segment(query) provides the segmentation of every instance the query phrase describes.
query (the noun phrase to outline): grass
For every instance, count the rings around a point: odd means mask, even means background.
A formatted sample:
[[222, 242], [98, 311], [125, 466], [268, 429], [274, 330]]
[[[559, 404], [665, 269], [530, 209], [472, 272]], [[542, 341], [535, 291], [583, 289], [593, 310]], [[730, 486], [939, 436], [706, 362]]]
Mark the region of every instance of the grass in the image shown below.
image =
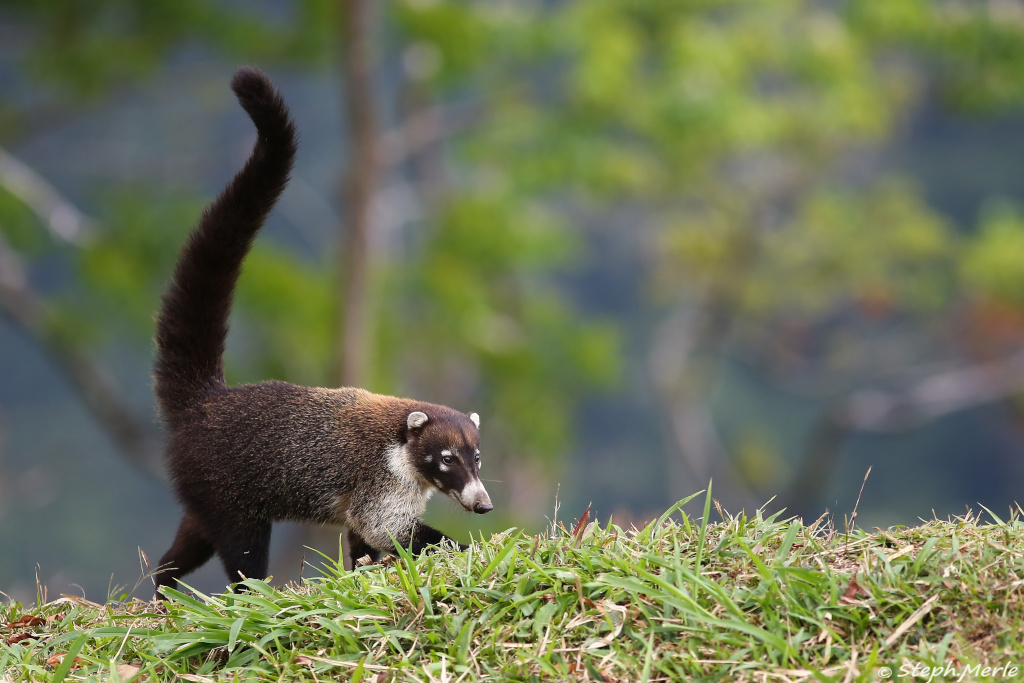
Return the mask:
[[774, 515], [730, 516], [709, 524], [711, 499], [707, 494], [701, 519], [678, 512], [685, 500], [643, 529], [627, 529], [580, 520], [571, 530], [560, 526], [533, 538], [514, 529], [477, 542], [465, 553], [442, 551], [416, 558], [404, 552], [393, 562], [348, 572], [329, 560], [321, 577], [281, 588], [248, 579], [246, 593], [209, 596], [176, 592], [166, 608], [140, 601], [100, 605], [69, 596], [28, 609], [16, 603], [0, 606], [0, 680], [15, 681], [479, 681], [881, 680], [885, 675], [918, 680], [1005, 680], [1024, 676], [1024, 522], [1014, 514], [985, 525], [974, 515], [907, 528], [844, 533], [822, 520], [809, 526]]

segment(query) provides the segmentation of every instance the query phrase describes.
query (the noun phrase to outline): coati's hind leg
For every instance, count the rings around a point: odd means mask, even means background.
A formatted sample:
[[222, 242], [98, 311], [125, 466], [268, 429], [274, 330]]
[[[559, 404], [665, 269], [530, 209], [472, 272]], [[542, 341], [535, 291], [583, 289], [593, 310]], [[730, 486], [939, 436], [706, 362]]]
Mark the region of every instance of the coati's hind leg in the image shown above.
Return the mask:
[[351, 569], [355, 568], [357, 560], [368, 555], [372, 562], [377, 562], [380, 558], [380, 552], [368, 544], [364, 538], [352, 529], [347, 529], [347, 537], [351, 562]]
[[234, 521], [224, 525], [225, 531], [214, 540], [216, 550], [230, 581], [235, 582], [248, 578], [265, 579], [268, 575], [270, 542], [271, 536], [271, 522]]
[[180, 524], [171, 548], [161, 558], [155, 578], [157, 597], [163, 598], [159, 589], [164, 586], [177, 587], [178, 579], [198, 568], [210, 559], [214, 553], [214, 545], [207, 540], [194, 516], [186, 512]]

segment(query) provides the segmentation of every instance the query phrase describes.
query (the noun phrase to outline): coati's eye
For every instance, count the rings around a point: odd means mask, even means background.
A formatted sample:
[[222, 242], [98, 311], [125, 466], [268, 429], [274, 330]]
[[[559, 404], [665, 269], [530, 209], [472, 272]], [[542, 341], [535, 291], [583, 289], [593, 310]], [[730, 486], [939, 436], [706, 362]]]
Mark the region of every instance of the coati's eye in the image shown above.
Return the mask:
[[479, 464], [481, 460], [481, 458], [479, 454], [476, 454], [475, 456], [475, 460], [477, 464]]
[[452, 456], [448, 455], [444, 455], [442, 458], [442, 462], [447, 465], [448, 465], [452, 464], [453, 460]]

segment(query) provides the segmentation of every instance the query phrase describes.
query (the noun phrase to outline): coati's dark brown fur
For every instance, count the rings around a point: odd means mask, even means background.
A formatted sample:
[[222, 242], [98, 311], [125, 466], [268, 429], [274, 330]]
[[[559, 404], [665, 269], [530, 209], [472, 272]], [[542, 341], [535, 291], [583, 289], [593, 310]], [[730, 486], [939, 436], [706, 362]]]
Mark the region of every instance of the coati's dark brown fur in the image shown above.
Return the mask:
[[471, 510], [482, 514], [493, 508], [479, 477], [479, 418], [439, 405], [380, 395], [354, 388], [309, 388], [273, 381], [228, 388], [224, 382], [222, 360], [234, 288], [245, 256], [255, 236], [286, 185], [296, 151], [296, 133], [285, 103], [266, 76], [256, 69], [242, 68], [235, 74], [231, 87], [258, 130], [258, 139], [247, 163], [203, 214], [181, 253], [157, 318], [155, 390], [170, 436], [167, 457], [171, 479], [185, 513], [172, 546], [161, 559], [156, 588], [177, 585], [177, 580], [218, 554], [230, 580], [266, 577], [272, 522], [285, 519], [346, 525], [353, 559], [394, 549], [393, 540], [418, 552], [448, 538], [419, 520], [428, 497], [436, 488]]

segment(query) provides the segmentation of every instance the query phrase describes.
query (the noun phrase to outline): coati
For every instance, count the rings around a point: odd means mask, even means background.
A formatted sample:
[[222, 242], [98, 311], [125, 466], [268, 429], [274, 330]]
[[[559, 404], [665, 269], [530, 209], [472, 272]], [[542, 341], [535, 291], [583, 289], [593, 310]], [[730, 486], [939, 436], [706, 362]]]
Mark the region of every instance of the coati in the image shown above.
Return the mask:
[[439, 405], [375, 394], [356, 388], [308, 388], [277, 381], [231, 387], [225, 384], [222, 360], [234, 287], [251, 243], [287, 184], [296, 151], [296, 130], [282, 97], [260, 70], [244, 67], [236, 72], [230, 85], [258, 131], [258, 139], [244, 167], [205, 210], [180, 253], [171, 281], [164, 292], [156, 325], [155, 394], [170, 437], [166, 453], [170, 477], [185, 512], [172, 545], [161, 559], [155, 585], [175, 587], [178, 579], [218, 554], [230, 581], [266, 577], [272, 523], [281, 519], [345, 525], [353, 559], [369, 554], [373, 560], [399, 543], [415, 552], [450, 539], [418, 519], [435, 488], [448, 495], [468, 510], [483, 514], [493, 507], [479, 476], [479, 417]]

